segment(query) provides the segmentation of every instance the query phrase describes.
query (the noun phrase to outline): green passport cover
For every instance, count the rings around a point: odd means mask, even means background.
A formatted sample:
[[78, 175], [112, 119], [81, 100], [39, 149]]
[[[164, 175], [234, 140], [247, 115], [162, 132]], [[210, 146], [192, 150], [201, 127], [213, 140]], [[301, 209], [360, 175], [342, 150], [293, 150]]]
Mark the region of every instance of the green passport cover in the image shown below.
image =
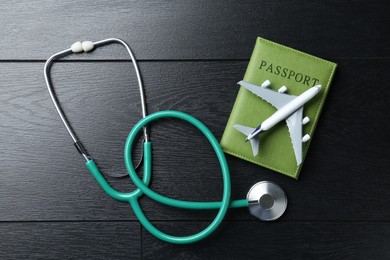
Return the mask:
[[[278, 90], [282, 85], [287, 87], [287, 93], [297, 96], [315, 85], [322, 84], [321, 90], [314, 98], [304, 105], [303, 112], [303, 117], [308, 116], [311, 122], [303, 126], [302, 131], [303, 135], [308, 134], [312, 137], [322, 108], [329, 90], [330, 84], [336, 68], [336, 64], [276, 43], [258, 37], [243, 80], [260, 86], [266, 80], [270, 80], [271, 84], [268, 88]], [[244, 143], [245, 135], [233, 128], [234, 123], [255, 128], [276, 111], [274, 107], [259, 97], [253, 94], [241, 86], [221, 140], [221, 145], [225, 153], [229, 154], [273, 170], [297, 179], [311, 140], [302, 144], [302, 162], [298, 167], [296, 162], [288, 128], [284, 120], [266, 132], [261, 134], [259, 152], [257, 156], [253, 156], [250, 142]]]

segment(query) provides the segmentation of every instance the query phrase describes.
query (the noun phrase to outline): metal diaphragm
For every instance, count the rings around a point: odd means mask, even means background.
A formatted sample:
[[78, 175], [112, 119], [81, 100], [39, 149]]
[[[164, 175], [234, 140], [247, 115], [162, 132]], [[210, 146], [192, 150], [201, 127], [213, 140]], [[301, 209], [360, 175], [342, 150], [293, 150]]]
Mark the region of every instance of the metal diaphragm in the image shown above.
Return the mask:
[[252, 215], [264, 221], [272, 221], [277, 219], [285, 212], [287, 205], [287, 198], [284, 192], [281, 187], [274, 183], [269, 181], [261, 181], [252, 186], [247, 195], [248, 205], [249, 210]]

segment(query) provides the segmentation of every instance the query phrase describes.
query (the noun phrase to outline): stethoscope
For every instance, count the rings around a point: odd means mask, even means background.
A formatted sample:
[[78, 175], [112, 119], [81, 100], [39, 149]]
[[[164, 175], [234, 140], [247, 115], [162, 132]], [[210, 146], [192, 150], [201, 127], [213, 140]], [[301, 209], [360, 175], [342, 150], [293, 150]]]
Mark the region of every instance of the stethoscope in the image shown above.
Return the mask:
[[[59, 52], [51, 56], [46, 62], [44, 68], [44, 75], [51, 99], [77, 150], [84, 157], [88, 169], [105, 192], [116, 200], [129, 202], [136, 216], [145, 229], [158, 238], [164, 241], [177, 244], [183, 244], [194, 243], [207, 237], [220, 225], [226, 214], [228, 208], [248, 207], [251, 214], [260, 219], [268, 221], [278, 219], [284, 212], [287, 205], [287, 199], [283, 190], [273, 182], [263, 181], [255, 184], [248, 192], [246, 199], [230, 201], [231, 185], [229, 169], [225, 156], [217, 140], [208, 128], [201, 122], [192, 116], [182, 112], [170, 110], [156, 112], [148, 115], [142, 81], [136, 60], [129, 46], [122, 40], [115, 38], [110, 38], [95, 42], [87, 41], [74, 43], [70, 48]], [[127, 137], [124, 152], [125, 165], [131, 179], [137, 187], [133, 192], [126, 193], [118, 191], [110, 186], [93, 160], [88, 154], [67, 120], [55, 95], [49, 75], [50, 65], [52, 61], [60, 57], [75, 53], [91, 51], [95, 48], [110, 43], [118, 43], [124, 46], [131, 58], [136, 74], [139, 87], [143, 117], [132, 129]], [[207, 139], [216, 153], [222, 171], [223, 183], [223, 193], [221, 202], [198, 202], [178, 200], [163, 196], [155, 192], [148, 187], [151, 180], [152, 166], [152, 145], [149, 139], [148, 123], [163, 118], [177, 118], [186, 121], [199, 129]], [[204, 210], [213, 209], [219, 209], [215, 218], [207, 227], [198, 233], [187, 236], [175, 236], [164, 233], [152, 225], [143, 212], [137, 199], [143, 194], [160, 203], [179, 208]], [[132, 161], [132, 148], [141, 129], [143, 133], [143, 176], [142, 181], [138, 176]]]

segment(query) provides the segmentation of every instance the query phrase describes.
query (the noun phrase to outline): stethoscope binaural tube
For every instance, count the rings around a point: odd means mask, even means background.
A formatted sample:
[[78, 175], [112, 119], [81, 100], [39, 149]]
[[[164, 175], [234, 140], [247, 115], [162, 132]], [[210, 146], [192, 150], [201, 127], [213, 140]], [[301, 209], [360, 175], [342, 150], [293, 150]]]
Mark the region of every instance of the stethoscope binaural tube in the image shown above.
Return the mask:
[[[69, 134], [73, 141], [76, 148], [86, 161], [93, 160], [86, 151], [81, 142], [77, 137], [75, 133], [62, 110], [54, 91], [49, 74], [51, 65], [53, 61], [61, 57], [69, 55], [73, 53], [88, 52], [99, 46], [111, 43], [118, 43], [125, 47], [132, 61], [137, 78], [138, 83], [141, 102], [142, 114], [143, 119], [147, 114], [147, 109], [143, 84], [141, 75], [134, 55], [131, 49], [125, 42], [120, 39], [114, 38], [110, 38], [95, 42], [87, 41], [74, 43], [71, 48], [56, 53], [47, 59], [44, 66], [44, 75], [46, 84], [51, 98], [56, 110]], [[148, 128], [146, 127], [143, 129], [144, 141], [148, 141]]]

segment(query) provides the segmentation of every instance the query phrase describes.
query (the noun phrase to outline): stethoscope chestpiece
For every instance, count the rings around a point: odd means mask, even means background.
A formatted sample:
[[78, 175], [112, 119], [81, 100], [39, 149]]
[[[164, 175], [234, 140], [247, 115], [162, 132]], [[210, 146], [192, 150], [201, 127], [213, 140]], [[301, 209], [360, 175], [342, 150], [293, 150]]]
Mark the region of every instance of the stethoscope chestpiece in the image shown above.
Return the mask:
[[252, 186], [247, 195], [248, 205], [249, 210], [252, 215], [261, 220], [266, 221], [272, 221], [277, 219], [285, 212], [287, 205], [287, 198], [284, 191], [281, 188], [281, 187], [274, 183], [269, 181], [261, 181]]

